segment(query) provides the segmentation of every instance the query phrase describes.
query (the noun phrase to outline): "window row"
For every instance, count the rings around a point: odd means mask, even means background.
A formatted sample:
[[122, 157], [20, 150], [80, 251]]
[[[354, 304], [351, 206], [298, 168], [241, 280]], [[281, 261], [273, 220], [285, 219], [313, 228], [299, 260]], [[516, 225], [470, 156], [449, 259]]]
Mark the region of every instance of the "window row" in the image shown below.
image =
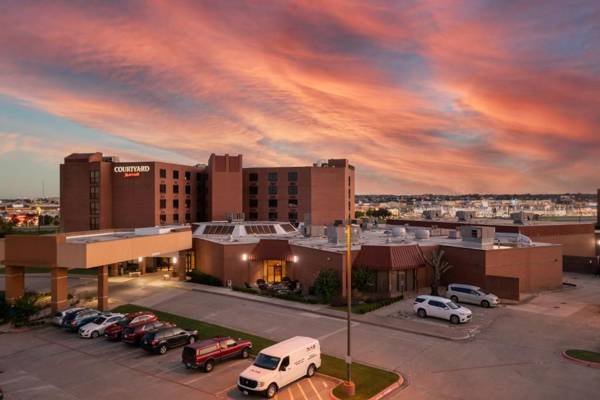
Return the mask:
[[[278, 206], [278, 200], [276, 199], [270, 199], [269, 198], [268, 203], [269, 208], [277, 208]], [[249, 199], [249, 207], [252, 208], [257, 208], [259, 203], [257, 199]], [[288, 202], [288, 207], [289, 207], [293, 208], [298, 206], [298, 200], [296, 199], [289, 199]]]
[[[272, 185], [268, 187], [268, 194], [271, 195], [277, 195], [278, 193], [278, 186], [274, 185]], [[288, 186], [288, 190], [287, 191], [288, 195], [297, 195], [298, 193], [298, 187], [296, 186]], [[251, 195], [257, 195], [258, 193], [258, 186], [249, 186], [248, 189], [248, 193]]]
[[[180, 222], [178, 213], [174, 213], [176, 214], [172, 214], [172, 222], [174, 223], [178, 223]], [[166, 222], [166, 214], [161, 214], [160, 217], [160, 222], [161, 224], [165, 224]], [[187, 223], [191, 221], [191, 214], [187, 213], [185, 215], [185, 222]]]
[[[288, 213], [288, 220], [291, 222], [297, 222], [298, 218], [298, 214], [295, 212], [292, 212]], [[258, 212], [254, 212], [250, 211], [248, 215], [248, 219], [251, 221], [255, 221], [258, 220]], [[277, 221], [278, 219], [278, 213], [276, 212], [269, 212], [268, 215], [268, 220], [271, 221]]]
[[[166, 179], [167, 175], [167, 170], [165, 169], [160, 169], [159, 171], [159, 175], [161, 179]], [[181, 171], [177, 170], [173, 170], [172, 173], [172, 178], [175, 179], [179, 179], [180, 174], [179, 172]], [[189, 171], [185, 171], [184, 174], [185, 180], [189, 181], [191, 178], [191, 172]]]
[[[159, 189], [160, 193], [165, 194], [167, 191], [167, 185], [165, 184], [160, 184]], [[176, 194], [179, 193], [179, 185], [173, 185], [172, 188], [172, 192]], [[191, 194], [191, 187], [188, 185], [186, 185], [185, 188], [185, 194]]]
[[[165, 199], [160, 199], [160, 208], [162, 209], [166, 209], [167, 207], [167, 200]], [[172, 208], [179, 208], [179, 199], [173, 199], [172, 202]], [[188, 208], [188, 210], [191, 206], [191, 200], [187, 199], [185, 201], [185, 208]]]
[[[296, 182], [298, 179], [298, 173], [295, 171], [291, 171], [287, 173], [288, 181], [292, 182]], [[278, 181], [278, 172], [268, 172], [267, 179], [267, 180], [271, 182], [275, 182]], [[249, 173], [249, 181], [253, 182], [257, 182], [258, 180], [258, 173]]]

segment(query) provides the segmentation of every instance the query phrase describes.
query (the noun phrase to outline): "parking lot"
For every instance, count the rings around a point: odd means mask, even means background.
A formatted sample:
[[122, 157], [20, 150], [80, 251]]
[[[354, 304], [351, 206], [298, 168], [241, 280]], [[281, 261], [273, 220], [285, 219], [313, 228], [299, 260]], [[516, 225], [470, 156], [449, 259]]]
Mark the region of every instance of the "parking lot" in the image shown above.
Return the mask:
[[[118, 342], [109, 342], [103, 338], [93, 339], [81, 339], [78, 335], [65, 332], [59, 328], [49, 326], [24, 333], [1, 335], [0, 343], [0, 385], [4, 390], [6, 399], [78, 399], [83, 398], [106, 399], [121, 396], [131, 399], [175, 398], [179, 399], [218, 398], [246, 399], [236, 388], [237, 377], [252, 361], [240, 359], [218, 364], [210, 374], [197, 370], [187, 370], [181, 362], [181, 349], [173, 349], [163, 356], [152, 355], [137, 347]], [[328, 398], [328, 393], [335, 383], [324, 376], [317, 375], [310, 379], [302, 379], [279, 392], [278, 399], [313, 399], [324, 400]]]

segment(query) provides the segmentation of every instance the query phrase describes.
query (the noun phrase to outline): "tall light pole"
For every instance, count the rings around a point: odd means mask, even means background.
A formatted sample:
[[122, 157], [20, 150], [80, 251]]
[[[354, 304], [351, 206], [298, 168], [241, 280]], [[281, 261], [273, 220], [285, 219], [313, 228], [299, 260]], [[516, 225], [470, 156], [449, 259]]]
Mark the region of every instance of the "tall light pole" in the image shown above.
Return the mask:
[[347, 224], [346, 235], [347, 233], [347, 249], [346, 272], [346, 284], [347, 306], [347, 353], [346, 357], [347, 369], [347, 379], [344, 386], [348, 396], [355, 396], [355, 386], [352, 380], [352, 368], [351, 345], [351, 271], [352, 264], [351, 253], [351, 220], [349, 217]]

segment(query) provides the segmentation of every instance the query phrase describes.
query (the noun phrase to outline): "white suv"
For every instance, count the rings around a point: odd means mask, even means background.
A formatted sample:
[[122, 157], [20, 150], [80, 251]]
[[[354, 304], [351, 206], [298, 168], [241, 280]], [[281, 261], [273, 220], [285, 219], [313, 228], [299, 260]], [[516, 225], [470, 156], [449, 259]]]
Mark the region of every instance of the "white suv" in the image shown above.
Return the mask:
[[499, 305], [499, 298], [495, 295], [487, 292], [480, 288], [479, 287], [465, 284], [449, 284], [446, 297], [451, 299], [455, 303], [462, 302], [480, 305], [483, 307], [493, 307]]
[[419, 317], [424, 318], [429, 316], [444, 319], [449, 321], [453, 324], [465, 323], [470, 321], [472, 317], [472, 312], [467, 308], [460, 306], [445, 298], [436, 296], [422, 295], [416, 297], [412, 307]]

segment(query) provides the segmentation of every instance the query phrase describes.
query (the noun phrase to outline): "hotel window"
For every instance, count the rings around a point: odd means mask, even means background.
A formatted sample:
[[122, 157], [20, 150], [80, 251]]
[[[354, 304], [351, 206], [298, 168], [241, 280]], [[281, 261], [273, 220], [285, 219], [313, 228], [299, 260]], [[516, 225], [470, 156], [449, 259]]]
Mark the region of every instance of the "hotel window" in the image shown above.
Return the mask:
[[185, 205], [188, 210], [191, 206], [191, 200], [187, 199], [185, 201]]
[[254, 221], [256, 221], [258, 218], [258, 213], [256, 212], [250, 212], [249, 215], [249, 220]]
[[90, 173], [90, 184], [95, 185], [99, 184], [100, 176], [100, 171], [98, 170], [91, 170]]
[[173, 185], [173, 193], [179, 193], [179, 185]]
[[188, 181], [190, 180], [191, 176], [191, 172], [189, 171], [185, 171], [185, 180]]
[[173, 170], [173, 179], [179, 179], [179, 171], [177, 170]]
[[160, 169], [159, 174], [160, 178], [165, 179], [166, 177], [166, 169]]
[[278, 204], [278, 200], [276, 199], [269, 199], [269, 200], [268, 204], [269, 208], [277, 208]]
[[202, 175], [201, 173], [197, 173], [196, 176], [196, 181], [198, 181], [198, 182], [202, 180]]
[[258, 181], [258, 174], [256, 173], [249, 173], [249, 181], [254, 182]]
[[90, 229], [93, 230], [99, 229], [99, 217], [95, 216], [90, 218]]
[[268, 187], [268, 191], [270, 195], [276, 195], [278, 191], [277, 188], [277, 186], [273, 185], [272, 185]]
[[191, 194], [191, 189], [190, 185], [186, 185], [185, 188], [185, 194]]
[[288, 195], [297, 195], [298, 193], [298, 187], [296, 186], [288, 186]]
[[298, 215], [298, 214], [294, 212], [290, 212], [288, 215], [289, 222], [290, 221], [297, 221]]
[[278, 176], [277, 172], [269, 172], [268, 175], [268, 181], [272, 182], [276, 182], [278, 180]]
[[179, 214], [175, 213], [174, 215], [173, 213], [173, 222], [177, 222], [175, 223], [179, 222]]
[[254, 208], [258, 207], [258, 200], [256, 199], [250, 199], [249, 202], [249, 207]]
[[160, 199], [160, 208], [162, 209], [166, 209], [166, 200], [164, 199]]
[[172, 204], [174, 209], [175, 208], [179, 208], [179, 200], [177, 199], [173, 199]]
[[191, 214], [190, 213], [186, 213], [185, 216], [185, 222], [190, 222], [191, 218]]
[[290, 172], [288, 172], [288, 181], [292, 182], [292, 181], [294, 182], [298, 180], [298, 173], [294, 171]]
[[278, 217], [278, 216], [277, 212], [269, 212], [268, 217], [270, 221], [276, 221]]
[[90, 202], [90, 214], [94, 215], [98, 215], [100, 212], [100, 208], [99, 201], [95, 200]]
[[162, 194], [166, 193], [166, 185], [164, 184], [160, 184], [160, 193], [164, 193]]
[[160, 222], [161, 224], [165, 224], [166, 222], [166, 215], [162, 214], [161, 216], [160, 214]]
[[289, 199], [288, 202], [288, 207], [297, 207], [298, 205], [298, 200], [296, 199]]
[[252, 195], [257, 195], [258, 193], [258, 187], [256, 186], [249, 186], [248, 191], [249, 189], [249, 194]]

